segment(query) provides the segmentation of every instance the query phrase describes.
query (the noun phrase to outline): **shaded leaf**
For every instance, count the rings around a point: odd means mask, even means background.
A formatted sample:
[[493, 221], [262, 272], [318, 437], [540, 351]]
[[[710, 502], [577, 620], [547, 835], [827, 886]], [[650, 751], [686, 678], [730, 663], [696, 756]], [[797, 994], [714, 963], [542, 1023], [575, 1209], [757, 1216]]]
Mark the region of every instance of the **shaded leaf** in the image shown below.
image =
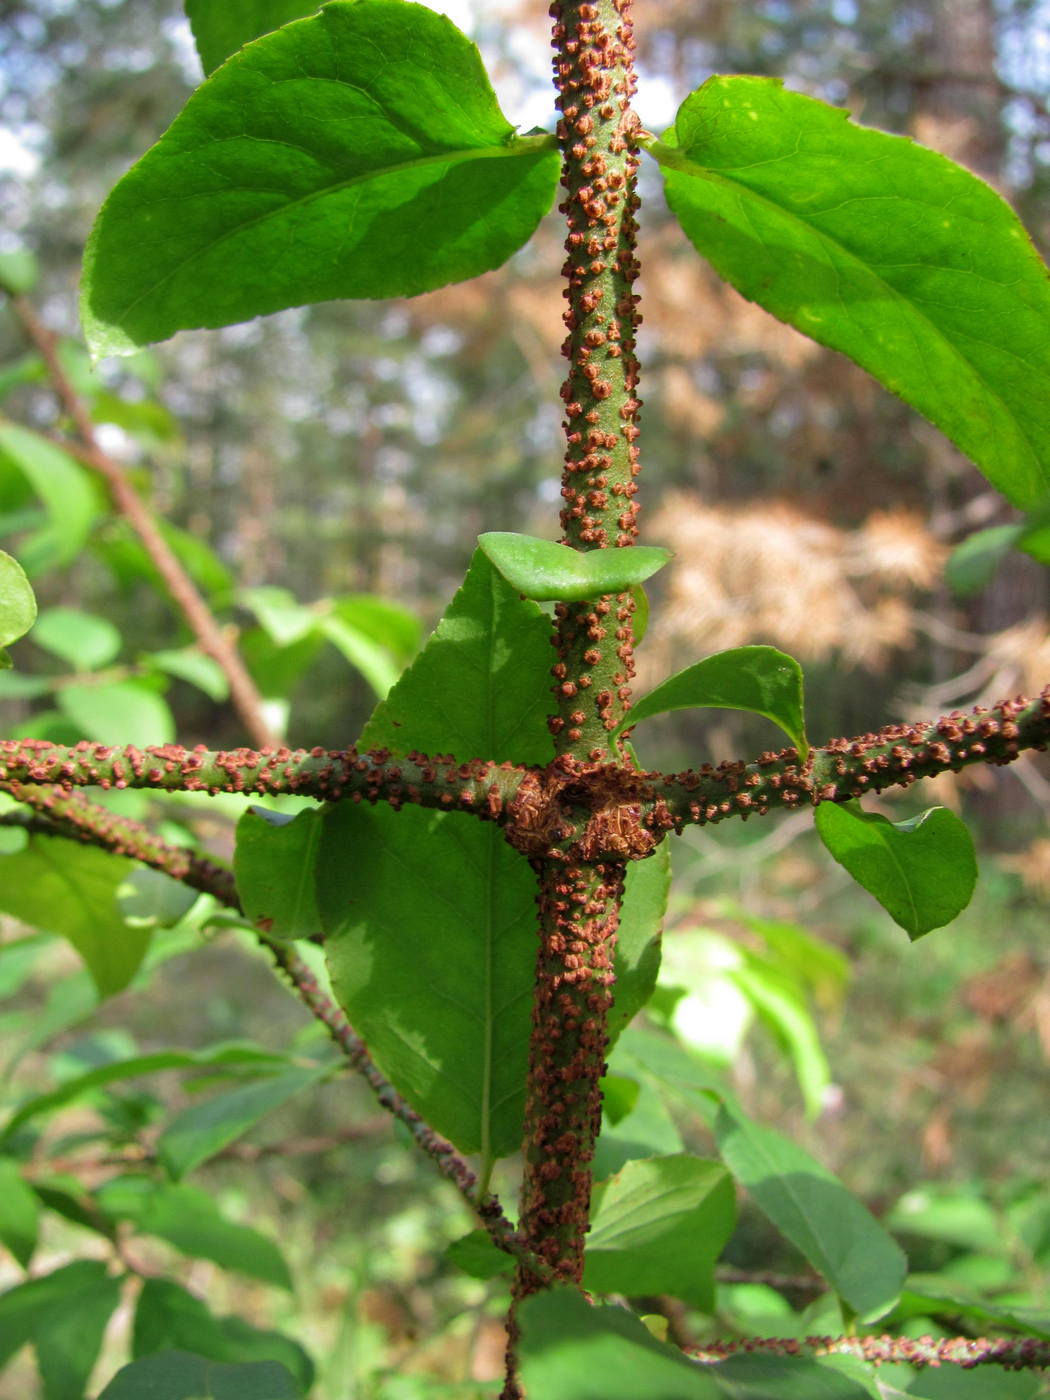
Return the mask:
[[23, 1268], [28, 1267], [36, 1247], [39, 1224], [39, 1198], [26, 1182], [18, 1162], [12, 1157], [0, 1157], [0, 1240]]
[[668, 139], [648, 147], [664, 169], [668, 200], [692, 243], [739, 292], [819, 342], [847, 354], [946, 433], [1015, 505], [1033, 506], [1050, 488], [1050, 420], [1043, 409], [1050, 392], [1050, 291], [1046, 271], [1015, 214], [995, 191], [967, 171], [910, 140], [854, 125], [845, 112], [784, 88], [778, 78], [714, 77], [684, 101]]
[[735, 1178], [749, 1193], [753, 1201], [862, 1320], [880, 1316], [892, 1307], [900, 1293], [908, 1264], [903, 1252], [864, 1206], [835, 1177], [799, 1147], [776, 1132], [752, 1122], [727, 1100], [723, 1100], [715, 1126], [721, 1155]]
[[303, 1400], [304, 1393], [284, 1366], [270, 1361], [235, 1364], [219, 1363], [181, 1351], [169, 1351], [135, 1361], [122, 1368], [99, 1395], [98, 1400], [170, 1400]]
[[186, 0], [185, 7], [204, 72], [209, 75], [237, 50], [261, 35], [272, 31], [289, 22], [315, 12], [320, 6], [311, 0], [223, 0], [220, 5], [211, 0]]
[[522, 595], [540, 601], [583, 601], [630, 590], [663, 567], [672, 557], [671, 551], [659, 547], [638, 546], [581, 551], [543, 539], [509, 532], [489, 532], [479, 536], [479, 546], [501, 575]]
[[170, 928], [176, 926], [195, 904], [200, 896], [198, 891], [161, 872], [145, 866], [140, 866], [133, 869], [117, 892], [118, 907], [122, 917], [130, 924], [143, 928]]
[[102, 209], [85, 256], [82, 315], [89, 344], [96, 355], [119, 353], [186, 328], [225, 325], [293, 306], [334, 298], [414, 295], [498, 267], [528, 239], [552, 202], [560, 164], [552, 137], [518, 137], [500, 111], [475, 46], [444, 17], [405, 0], [333, 1], [319, 14], [265, 35], [230, 59], [196, 92], [167, 133], [119, 183]]
[[141, 963], [149, 942], [149, 932], [126, 925], [117, 908], [117, 892], [134, 867], [130, 861], [101, 850], [52, 837], [33, 836], [23, 851], [0, 857], [0, 909], [31, 925], [68, 938], [83, 959], [101, 996], [108, 996], [126, 987]]
[[665, 841], [645, 860], [632, 862], [628, 865], [618, 930], [615, 960], [614, 1004], [610, 1012], [608, 1030], [611, 1045], [636, 1014], [650, 999], [660, 970], [662, 926], [671, 887], [671, 864], [669, 843]]
[[676, 710], [708, 707], [740, 710], [761, 715], [771, 720], [785, 732], [804, 759], [808, 752], [804, 721], [802, 669], [793, 658], [770, 646], [746, 646], [717, 653], [670, 677], [641, 699], [636, 701], [616, 733], [654, 715]]
[[207, 1192], [185, 1183], [158, 1182], [145, 1177], [126, 1176], [110, 1180], [95, 1193], [99, 1208], [112, 1219], [130, 1221], [138, 1232], [163, 1239], [190, 1258], [208, 1259], [220, 1266], [290, 1291], [293, 1282], [279, 1248], [269, 1239], [250, 1227], [227, 1220]]
[[365, 633], [335, 613], [317, 620], [317, 630], [340, 651], [347, 661], [359, 671], [380, 699], [384, 698], [397, 680], [400, 670], [384, 647], [377, 643]]
[[98, 494], [86, 470], [64, 451], [39, 435], [0, 418], [0, 458], [5, 458], [21, 472], [44, 505], [48, 524], [23, 542], [20, 548], [20, 559], [27, 573], [32, 577], [47, 568], [70, 563], [81, 551], [99, 511]]
[[515, 1267], [514, 1257], [499, 1249], [484, 1229], [477, 1229], [451, 1243], [445, 1251], [445, 1257], [464, 1272], [473, 1277], [487, 1280], [505, 1274], [513, 1274]]
[[898, 824], [879, 814], [863, 812], [857, 802], [839, 804], [822, 803], [814, 813], [818, 835], [836, 861], [881, 904], [912, 940], [949, 923], [966, 907], [972, 896], [978, 874], [972, 838], [965, 824], [946, 808], [936, 807]]
[[119, 1301], [119, 1282], [109, 1277], [104, 1262], [81, 1260], [19, 1285], [0, 1296], [0, 1367], [28, 1342], [33, 1343], [41, 1376], [43, 1400], [68, 1400], [82, 1395], [97, 1357], [108, 1321]]
[[314, 1065], [291, 1068], [264, 1080], [237, 1088], [200, 1103], [192, 1104], [179, 1112], [172, 1118], [158, 1140], [157, 1151], [171, 1177], [180, 1178], [245, 1133], [263, 1117], [299, 1093], [314, 1086], [331, 1073], [331, 1064]]
[[38, 618], [33, 637], [34, 643], [64, 660], [75, 670], [90, 671], [105, 666], [118, 655], [122, 644], [121, 633], [108, 619], [77, 609], [62, 607], [54, 607], [45, 610]]
[[234, 866], [238, 894], [244, 914], [268, 936], [277, 939], [292, 939], [314, 936], [321, 928], [315, 893], [315, 862], [322, 831], [321, 813], [314, 809], [304, 810], [291, 819], [258, 807], [249, 807], [237, 824]]
[[614, 1177], [595, 1186], [583, 1281], [588, 1290], [628, 1294], [670, 1294], [708, 1313], [714, 1310], [714, 1264], [736, 1224], [736, 1205], [733, 1184], [723, 1165], [682, 1154], [629, 1162]]

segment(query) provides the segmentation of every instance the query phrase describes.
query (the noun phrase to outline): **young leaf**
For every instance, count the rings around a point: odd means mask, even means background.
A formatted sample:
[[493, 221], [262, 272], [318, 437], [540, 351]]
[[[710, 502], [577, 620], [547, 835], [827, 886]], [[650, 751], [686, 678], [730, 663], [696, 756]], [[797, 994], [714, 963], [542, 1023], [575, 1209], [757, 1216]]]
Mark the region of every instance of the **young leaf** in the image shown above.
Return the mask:
[[320, 932], [320, 921], [314, 887], [314, 867], [322, 829], [321, 814], [315, 809], [304, 810], [291, 819], [258, 807], [248, 807], [237, 826], [234, 868], [238, 892], [245, 916], [271, 938], [290, 939], [309, 937]]
[[224, 1219], [210, 1194], [184, 1183], [157, 1182], [148, 1178], [128, 1176], [111, 1179], [98, 1190], [96, 1199], [101, 1210], [112, 1219], [129, 1221], [138, 1232], [164, 1239], [189, 1258], [207, 1259], [224, 1268], [290, 1291], [293, 1283], [284, 1259], [276, 1244], [253, 1228]]
[[19, 1285], [0, 1296], [0, 1368], [28, 1341], [34, 1345], [42, 1383], [41, 1400], [63, 1400], [82, 1395], [100, 1348], [106, 1326], [119, 1301], [119, 1280], [108, 1276], [106, 1265], [99, 1261], [80, 1260]]
[[157, 1144], [159, 1156], [172, 1178], [180, 1178], [249, 1130], [263, 1117], [299, 1093], [314, 1086], [331, 1073], [331, 1064], [316, 1064], [292, 1068], [259, 1082], [240, 1087], [199, 1103], [192, 1104], [175, 1115], [164, 1130]]
[[36, 1247], [39, 1223], [39, 1198], [26, 1182], [17, 1161], [10, 1157], [0, 1157], [0, 1240], [24, 1269], [28, 1267]]
[[714, 1310], [714, 1264], [737, 1222], [733, 1183], [722, 1165], [683, 1154], [629, 1162], [614, 1177], [595, 1186], [591, 1228], [587, 1241], [583, 1286], [595, 1292], [637, 1294], [668, 1293], [708, 1313]]
[[892, 1307], [900, 1292], [908, 1264], [903, 1253], [872, 1215], [834, 1176], [789, 1139], [750, 1120], [726, 1098], [718, 1113], [716, 1131], [721, 1155], [730, 1171], [754, 1202], [862, 1320], [879, 1317]]
[[287, 1369], [279, 1363], [270, 1361], [235, 1364], [218, 1363], [183, 1351], [173, 1350], [134, 1361], [120, 1370], [99, 1395], [98, 1400], [174, 1400], [303, 1400], [304, 1393]]
[[36, 599], [24, 571], [14, 558], [0, 550], [0, 668], [7, 669], [13, 664], [5, 649], [7, 645], [25, 635], [32, 627], [37, 614]]
[[667, 679], [633, 705], [617, 733], [655, 715], [675, 710], [706, 707], [735, 709], [758, 714], [770, 719], [786, 733], [804, 760], [808, 752], [804, 721], [802, 669], [794, 659], [770, 646], [746, 646], [717, 653]]
[[965, 824], [945, 807], [934, 807], [915, 817], [896, 823], [876, 813], [865, 813], [856, 802], [839, 804], [826, 802], [816, 808], [815, 818], [818, 835], [835, 860], [882, 905], [913, 941], [951, 922], [970, 902], [978, 874], [972, 838]]
[[271, 1361], [285, 1365], [305, 1392], [313, 1384], [314, 1368], [307, 1353], [295, 1340], [278, 1332], [262, 1330], [235, 1316], [217, 1318], [209, 1309], [206, 1303], [179, 1285], [166, 1279], [148, 1278], [143, 1286], [136, 1305], [132, 1349], [133, 1357], [144, 1357], [162, 1351], [183, 1349], [211, 1360], [225, 1362]]
[[265, 35], [233, 57], [196, 92], [168, 132], [118, 184], [100, 213], [84, 261], [82, 319], [94, 355], [119, 354], [184, 328], [224, 326], [289, 307], [333, 298], [411, 296], [500, 266], [530, 236], [553, 199], [560, 164], [552, 137], [519, 137], [501, 113], [476, 48], [446, 17], [406, 0], [332, 1], [322, 12]]
[[693, 244], [742, 294], [814, 339], [847, 354], [946, 433], [1011, 501], [1026, 509], [1050, 488], [1050, 420], [1043, 409], [1050, 393], [1050, 287], [1045, 269], [1013, 211], [990, 187], [951, 161], [906, 139], [853, 125], [845, 112], [784, 88], [779, 78], [713, 77], [684, 101], [668, 139], [647, 147], [664, 169], [668, 200]]
[[224, 0], [220, 5], [211, 0], [186, 0], [185, 8], [205, 75], [210, 75], [228, 57], [249, 42], [290, 22], [315, 12], [320, 6], [312, 0]]
[[583, 601], [630, 590], [662, 568], [672, 557], [671, 550], [655, 547], [639, 546], [581, 551], [543, 539], [507, 532], [489, 532], [479, 536], [479, 546], [501, 575], [521, 594], [538, 601]]
[[117, 909], [117, 892], [133, 868], [131, 862], [107, 852], [51, 837], [33, 836], [24, 851], [0, 857], [0, 909], [29, 924], [68, 938], [82, 957], [101, 996], [110, 996], [127, 986], [139, 966], [149, 944], [150, 931], [127, 926]]

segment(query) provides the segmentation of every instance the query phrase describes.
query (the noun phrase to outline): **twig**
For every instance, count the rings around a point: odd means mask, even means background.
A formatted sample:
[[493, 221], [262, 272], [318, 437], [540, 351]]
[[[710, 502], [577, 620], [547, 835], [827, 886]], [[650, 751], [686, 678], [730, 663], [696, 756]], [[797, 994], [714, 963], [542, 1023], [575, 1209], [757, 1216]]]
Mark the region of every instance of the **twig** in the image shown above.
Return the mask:
[[1028, 1337], [935, 1339], [925, 1336], [917, 1339], [885, 1335], [864, 1337], [844, 1336], [810, 1336], [803, 1339], [753, 1338], [713, 1342], [689, 1351], [694, 1359], [707, 1363], [718, 1363], [737, 1353], [765, 1353], [792, 1357], [842, 1354], [856, 1356], [870, 1363], [903, 1363], [919, 1368], [952, 1364], [968, 1370], [983, 1365], [997, 1365], [1007, 1369], [1041, 1369], [1050, 1366], [1050, 1341]]
[[278, 740], [266, 721], [262, 698], [240, 657], [223, 632], [213, 614], [160, 531], [150, 510], [132, 487], [121, 467], [101, 448], [87, 406], [76, 392], [56, 352], [56, 336], [42, 324], [30, 302], [20, 294], [10, 298], [14, 313], [44, 361], [56, 393], [82, 442], [74, 454], [106, 482], [116, 511], [133, 527], [162, 579], [170, 597], [182, 613], [203, 651], [219, 665], [228, 681], [232, 703], [251, 741], [262, 746]]

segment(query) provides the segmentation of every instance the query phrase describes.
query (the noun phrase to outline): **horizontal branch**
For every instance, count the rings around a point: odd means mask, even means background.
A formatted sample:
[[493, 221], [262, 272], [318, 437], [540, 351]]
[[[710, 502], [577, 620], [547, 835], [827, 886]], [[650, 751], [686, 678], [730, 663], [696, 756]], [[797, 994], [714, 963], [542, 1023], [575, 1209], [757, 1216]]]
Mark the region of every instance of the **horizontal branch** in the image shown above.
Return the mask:
[[688, 1353], [695, 1359], [707, 1363], [717, 1363], [736, 1353], [764, 1353], [788, 1356], [853, 1355], [873, 1364], [902, 1363], [919, 1368], [949, 1364], [969, 1370], [983, 1365], [995, 1365], [1008, 1369], [1039, 1369], [1050, 1366], [1050, 1342], [1029, 1337], [985, 1338], [914, 1338], [883, 1336], [810, 1336], [803, 1339], [749, 1338], [709, 1343]]
[[394, 759], [386, 749], [360, 755], [356, 750], [336, 751], [277, 748], [221, 750], [189, 749], [172, 744], [142, 748], [109, 746], [84, 740], [70, 747], [29, 739], [0, 741], [0, 781], [56, 785], [65, 790], [94, 785], [106, 790], [132, 788], [172, 791], [272, 795], [291, 794], [330, 801], [346, 798], [375, 802], [383, 800], [396, 808], [408, 802], [432, 808], [474, 810], [495, 820], [516, 794], [527, 769], [475, 759], [464, 764], [445, 754], [432, 757], [416, 753]]
[[686, 825], [703, 825], [783, 808], [792, 809], [827, 801], [844, 801], [980, 763], [1005, 766], [1025, 751], [1050, 747], [1050, 685], [1036, 699], [1019, 698], [926, 722], [890, 725], [877, 732], [834, 741], [813, 750], [802, 764], [795, 749], [765, 753], [752, 763], [727, 762], [665, 777], [648, 773], [653, 799], [643, 819], [650, 829], [681, 831]]

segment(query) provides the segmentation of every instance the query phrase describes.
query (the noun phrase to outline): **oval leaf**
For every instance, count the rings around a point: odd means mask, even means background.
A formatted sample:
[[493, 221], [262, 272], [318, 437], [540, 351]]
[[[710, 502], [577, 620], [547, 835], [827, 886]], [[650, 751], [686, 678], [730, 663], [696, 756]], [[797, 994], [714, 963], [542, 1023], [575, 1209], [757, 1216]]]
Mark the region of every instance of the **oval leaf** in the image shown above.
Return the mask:
[[143, 1400], [147, 1396], [152, 1400], [302, 1400], [303, 1392], [284, 1365], [272, 1361], [226, 1364], [178, 1350], [170, 1350], [132, 1362], [118, 1372], [100, 1394], [98, 1400]]
[[859, 1318], [867, 1321], [883, 1315], [897, 1301], [907, 1270], [907, 1261], [900, 1248], [860, 1201], [849, 1192], [837, 1178], [793, 1142], [774, 1131], [754, 1123], [725, 1099], [718, 1113], [716, 1133], [722, 1158], [740, 1185], [747, 1190], [754, 1203], [822, 1275]]
[[787, 734], [803, 761], [808, 753], [803, 710], [803, 674], [798, 662], [771, 646], [748, 646], [717, 653], [669, 678], [634, 704], [617, 733], [657, 714], [689, 708], [728, 708], [759, 714], [773, 721]]
[[529, 238], [553, 199], [560, 164], [552, 137], [517, 137], [500, 110], [476, 48], [446, 17], [405, 0], [334, 1], [320, 13], [265, 35], [234, 56], [199, 89], [170, 129], [114, 189], [98, 218], [85, 258], [82, 319], [94, 355], [118, 354], [186, 328], [222, 326], [293, 306], [335, 298], [413, 295], [498, 267]]
[[822, 803], [814, 815], [819, 836], [831, 854], [865, 890], [871, 894], [914, 941], [934, 929], [950, 923], [970, 902], [978, 874], [972, 838], [965, 824], [946, 808], [936, 807], [905, 821], [893, 823], [882, 815], [863, 812], [857, 803]]
[[303, 810], [291, 820], [281, 814], [250, 806], [237, 824], [234, 869], [239, 898], [245, 915], [269, 937], [276, 939], [308, 938], [318, 933], [320, 924], [314, 889], [314, 868], [321, 831], [321, 813], [314, 809]]
[[32, 627], [37, 614], [37, 605], [31, 585], [19, 563], [5, 552], [0, 551], [0, 647], [3, 647], [25, 635]]
[[908, 140], [852, 124], [846, 112], [783, 88], [777, 78], [713, 77], [683, 103], [668, 141], [648, 147], [664, 169], [668, 200], [692, 243], [739, 292], [815, 340], [848, 355], [942, 430], [1011, 501], [1025, 508], [1036, 503], [1050, 487], [1050, 335], [1050, 286], [1045, 268], [1012, 210], [989, 186], [951, 161]]
[[508, 532], [489, 532], [478, 537], [481, 549], [503, 577], [521, 594], [538, 601], [582, 601], [631, 590], [665, 565], [672, 556], [672, 551], [656, 547], [638, 546], [580, 551], [539, 538]]
[[122, 644], [121, 633], [108, 619], [76, 609], [58, 606], [47, 609], [39, 616], [33, 642], [80, 671], [91, 671], [105, 666], [118, 655]]

